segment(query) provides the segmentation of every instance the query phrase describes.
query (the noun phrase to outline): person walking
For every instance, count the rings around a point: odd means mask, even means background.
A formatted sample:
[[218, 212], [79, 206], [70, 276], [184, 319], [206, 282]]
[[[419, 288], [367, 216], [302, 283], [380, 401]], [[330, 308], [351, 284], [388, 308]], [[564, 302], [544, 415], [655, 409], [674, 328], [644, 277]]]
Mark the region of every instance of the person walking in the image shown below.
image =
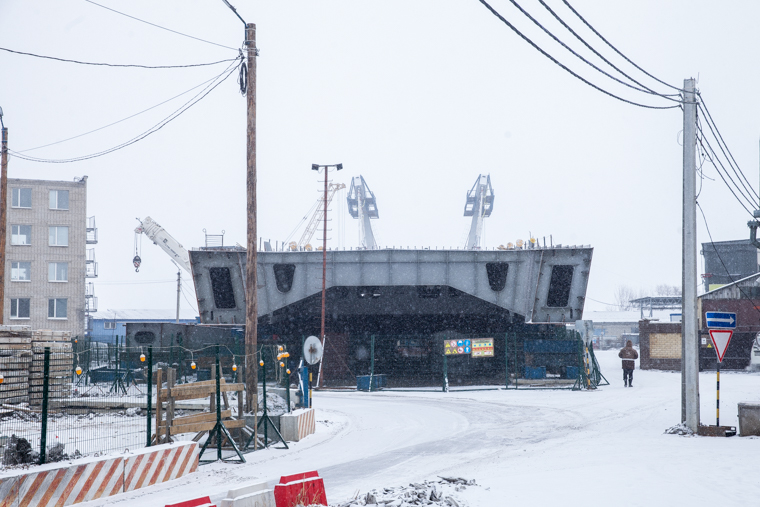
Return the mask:
[[633, 347], [632, 341], [628, 340], [625, 347], [619, 351], [619, 357], [622, 358], [622, 364], [624, 381], [625, 387], [632, 387], [632, 382], [633, 372], [635, 368], [635, 359], [638, 359], [638, 352]]

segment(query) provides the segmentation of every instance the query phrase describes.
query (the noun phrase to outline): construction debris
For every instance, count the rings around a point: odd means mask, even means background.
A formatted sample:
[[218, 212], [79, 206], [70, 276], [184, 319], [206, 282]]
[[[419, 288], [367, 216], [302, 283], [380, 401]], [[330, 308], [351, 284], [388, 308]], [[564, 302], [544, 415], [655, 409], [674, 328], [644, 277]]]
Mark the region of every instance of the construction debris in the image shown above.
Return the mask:
[[372, 490], [363, 495], [356, 494], [354, 498], [346, 502], [338, 504], [332, 504], [332, 507], [355, 507], [366, 506], [389, 507], [435, 506], [448, 507], [467, 507], [467, 503], [458, 497], [456, 493], [464, 490], [469, 486], [477, 486], [475, 480], [467, 480], [463, 478], [441, 477], [439, 481], [425, 481], [421, 483], [412, 483], [407, 486], [384, 488], [380, 490]]

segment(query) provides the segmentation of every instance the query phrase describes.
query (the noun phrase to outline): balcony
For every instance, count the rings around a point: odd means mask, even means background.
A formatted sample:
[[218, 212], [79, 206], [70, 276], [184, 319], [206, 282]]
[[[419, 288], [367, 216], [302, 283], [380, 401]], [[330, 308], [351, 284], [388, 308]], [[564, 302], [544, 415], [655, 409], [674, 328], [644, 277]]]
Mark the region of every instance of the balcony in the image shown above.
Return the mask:
[[87, 249], [86, 264], [86, 278], [98, 278], [98, 265], [95, 259], [95, 248], [90, 248], [92, 249]]
[[93, 296], [94, 297], [87, 297], [85, 300], [85, 312], [89, 314], [90, 313], [97, 313], [98, 298]]
[[93, 282], [87, 282], [85, 285], [85, 296], [86, 298], [90, 298], [94, 297], [94, 293], [95, 291]]
[[95, 221], [95, 217], [87, 217], [86, 238], [86, 244], [98, 244], [98, 230]]

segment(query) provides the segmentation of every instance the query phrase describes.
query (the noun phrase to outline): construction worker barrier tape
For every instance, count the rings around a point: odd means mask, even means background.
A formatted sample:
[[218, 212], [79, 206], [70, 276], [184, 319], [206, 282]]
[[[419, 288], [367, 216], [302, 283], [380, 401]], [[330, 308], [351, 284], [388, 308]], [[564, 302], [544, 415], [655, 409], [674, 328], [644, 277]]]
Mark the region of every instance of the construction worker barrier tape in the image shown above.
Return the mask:
[[275, 499], [273, 490], [269, 487], [267, 482], [259, 482], [250, 485], [229, 490], [226, 498], [221, 501], [220, 507], [276, 507]]
[[326, 494], [323, 479], [319, 478], [317, 470], [288, 476], [282, 476], [279, 484], [275, 485], [274, 490], [274, 495], [276, 507], [293, 507], [301, 505], [320, 505], [327, 506]]
[[183, 442], [146, 448], [132, 455], [86, 459], [72, 465], [67, 462], [44, 465], [34, 471], [14, 470], [0, 477], [0, 507], [30, 507], [65, 506], [107, 497], [184, 476], [196, 470], [198, 463], [198, 444], [194, 442]]
[[296, 410], [291, 413], [280, 415], [280, 429], [284, 439], [287, 441], [299, 441], [309, 435], [313, 434], [316, 430], [315, 419], [315, 413], [313, 408]]

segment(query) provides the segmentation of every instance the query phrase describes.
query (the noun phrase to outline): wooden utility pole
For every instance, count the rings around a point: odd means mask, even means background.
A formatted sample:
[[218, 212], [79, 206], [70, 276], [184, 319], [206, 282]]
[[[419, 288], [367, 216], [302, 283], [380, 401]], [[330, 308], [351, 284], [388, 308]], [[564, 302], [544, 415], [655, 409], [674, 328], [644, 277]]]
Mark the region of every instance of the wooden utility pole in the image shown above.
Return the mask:
[[258, 405], [258, 392], [257, 388], [258, 364], [256, 355], [257, 347], [257, 241], [256, 188], [256, 58], [257, 54], [256, 43], [256, 29], [255, 24], [247, 23], [245, 43], [247, 50], [247, 86], [246, 90], [247, 108], [247, 250], [246, 273], [246, 326], [245, 330], [246, 378], [246, 408], [248, 412], [256, 413]]
[[[0, 192], [3, 192], [0, 196], [0, 325], [4, 323], [4, 299], [6, 254], [7, 204], [7, 155], [8, 130], [2, 125], [2, 148], [0, 178]], [[0, 122], [2, 122], [2, 111], [0, 108]]]

